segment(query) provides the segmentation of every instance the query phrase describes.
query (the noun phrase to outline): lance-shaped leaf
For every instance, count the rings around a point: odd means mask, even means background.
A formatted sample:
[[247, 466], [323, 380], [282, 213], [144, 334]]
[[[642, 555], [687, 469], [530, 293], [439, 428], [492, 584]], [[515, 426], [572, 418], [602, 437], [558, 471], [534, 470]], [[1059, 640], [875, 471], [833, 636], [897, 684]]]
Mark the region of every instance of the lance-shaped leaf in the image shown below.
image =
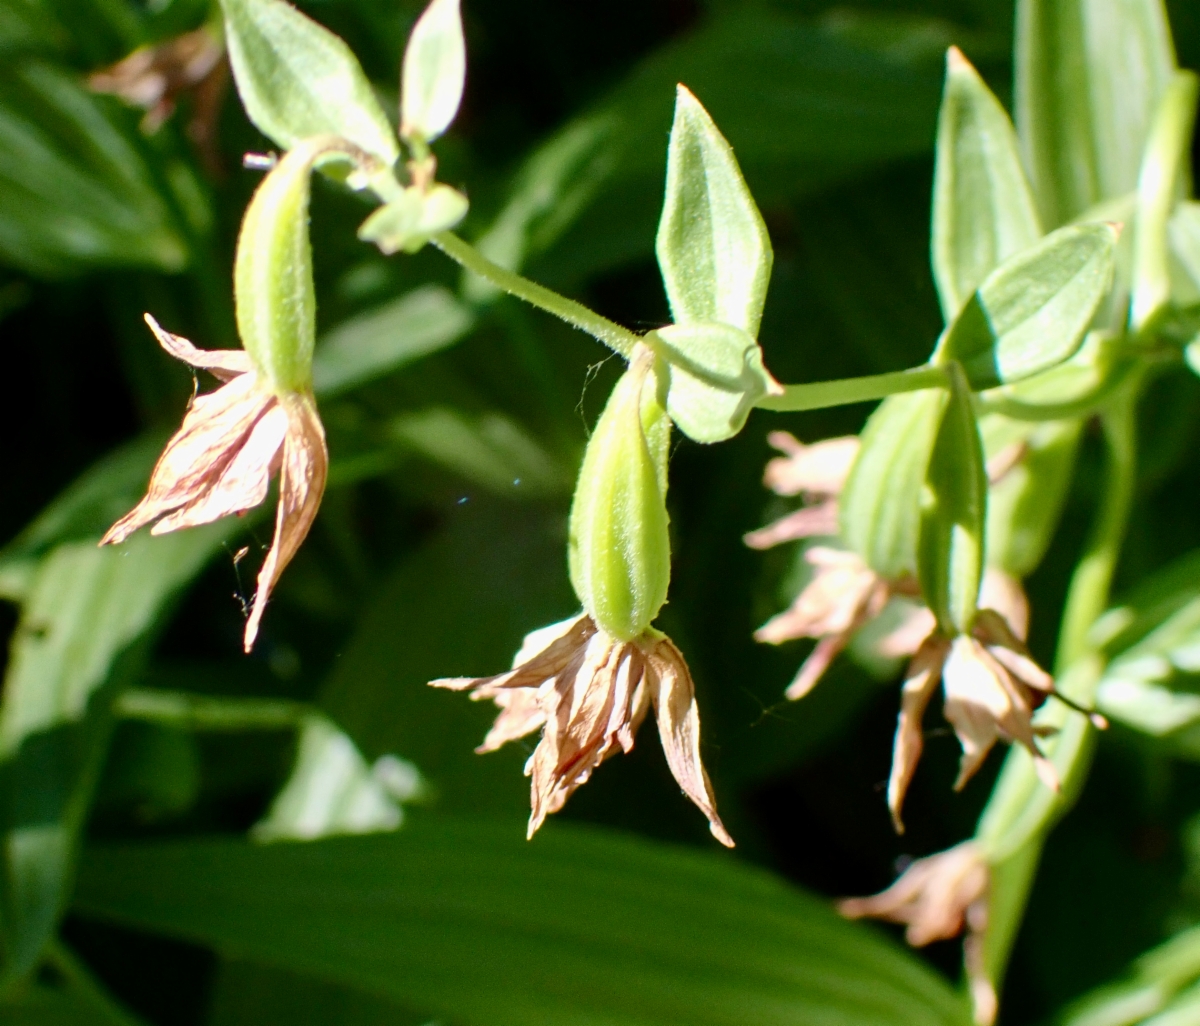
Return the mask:
[[358, 61], [343, 40], [282, 0], [222, 0], [229, 53], [238, 90], [250, 120], [280, 147], [288, 150], [307, 137], [334, 135], [344, 137], [391, 166], [399, 155], [398, 141]]
[[835, 1023], [844, 1026], [966, 1026], [965, 1004], [939, 976], [889, 939], [838, 918], [828, 906], [760, 870], [690, 850], [585, 827], [554, 824], [528, 845], [509, 824], [415, 820], [395, 835], [255, 847], [230, 839], [94, 850], [80, 874], [79, 911], [237, 952], [244, 958], [344, 983], [396, 1000], [439, 1021], [474, 1026], [526, 1026], [540, 1022], [579, 1026], [729, 1026]]
[[459, 0], [432, 0], [413, 28], [405, 53], [402, 72], [401, 135], [429, 142], [441, 135], [450, 125], [458, 111], [465, 83], [466, 54]]
[[1136, 186], [1143, 151], [1155, 110], [1176, 66], [1164, 4], [1159, 0], [1019, 0], [1017, 16], [1016, 63], [1016, 122], [1045, 227], [1057, 227], [1098, 203], [1131, 192]]
[[1016, 135], [1006, 112], [970, 63], [957, 48], [951, 47], [947, 55], [945, 88], [940, 115], [936, 150], [932, 237], [933, 270], [945, 320], [950, 323], [988, 274], [1005, 260], [1036, 242], [1042, 235], [1036, 208], [1021, 162]]
[[682, 84], [677, 91], [675, 114], [669, 142], [665, 201], [656, 239], [656, 253], [675, 322], [723, 322], [757, 336], [773, 259], [767, 230], [730, 147], [698, 100]]
[[984, 533], [987, 507], [987, 483], [982, 444], [965, 375], [957, 364], [951, 363], [947, 368], [950, 385], [949, 394], [928, 466], [922, 500], [918, 568], [923, 599], [947, 632], [968, 632], [974, 618], [982, 573]]
[[761, 350], [754, 338], [743, 330], [721, 323], [691, 322], [664, 327], [653, 335], [661, 343], [657, 348], [659, 355], [660, 388], [665, 387], [667, 412], [678, 427], [693, 440], [703, 443], [721, 442], [740, 432], [753, 406], [764, 395], [780, 392], [780, 386], [763, 366]]
[[1095, 314], [1112, 281], [1118, 228], [1107, 224], [1087, 224], [1064, 227], [1006, 261], [983, 282], [943, 336], [933, 357], [934, 363], [961, 362], [972, 389], [980, 390], [1018, 381], [1058, 365], [1077, 351]]
[[929, 459], [947, 394], [940, 388], [890, 396], [875, 410], [861, 434], [861, 448], [839, 503], [842, 538], [881, 576], [893, 580], [916, 572], [921, 499]]
[[1145, 151], [1138, 183], [1134, 246], [1130, 326], [1135, 331], [1140, 330], [1167, 305], [1172, 293], [1168, 225], [1181, 185], [1187, 178], [1188, 153], [1195, 121], [1199, 81], [1193, 72], [1176, 72], [1163, 95]]

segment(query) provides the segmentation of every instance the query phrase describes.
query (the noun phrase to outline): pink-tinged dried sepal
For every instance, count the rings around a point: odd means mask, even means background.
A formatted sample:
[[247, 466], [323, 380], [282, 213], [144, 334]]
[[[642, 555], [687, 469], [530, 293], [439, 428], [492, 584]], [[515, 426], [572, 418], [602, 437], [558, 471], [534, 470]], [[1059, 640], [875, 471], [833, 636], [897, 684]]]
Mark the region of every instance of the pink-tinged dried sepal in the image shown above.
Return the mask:
[[887, 791], [888, 806], [896, 832], [901, 835], [904, 831], [901, 813], [904, 799], [923, 751], [923, 715], [941, 680], [943, 667], [951, 645], [942, 635], [935, 633], [926, 638], [909, 665], [901, 693], [901, 709], [898, 717], [891, 768]]
[[598, 629], [587, 615], [530, 634], [508, 673], [482, 678], [447, 678], [430, 682], [432, 686], [471, 691], [472, 699], [493, 699], [501, 711], [478, 752], [490, 751], [540, 728], [543, 733], [525, 768], [531, 779], [531, 815], [527, 834], [531, 837], [549, 815], [561, 809], [572, 793], [589, 779], [596, 767], [618, 751], [630, 752], [636, 733], [652, 704], [656, 710], [665, 754], [680, 786], [707, 816], [714, 835], [727, 844], [733, 844], [717, 817], [713, 793], [699, 756], [699, 719], [690, 675], [678, 650], [664, 637], [652, 631], [631, 642], [619, 642]]
[[879, 614], [887, 603], [890, 593], [887, 584], [854, 553], [825, 547], [814, 547], [805, 553], [805, 558], [815, 569], [814, 577], [785, 611], [775, 616], [755, 632], [756, 640], [773, 644], [800, 638], [816, 638], [818, 643], [786, 691], [788, 699], [797, 700], [808, 693], [862, 625]]
[[297, 393], [281, 397], [279, 401], [287, 416], [287, 430], [284, 439], [280, 464], [279, 493], [273, 542], [259, 574], [254, 602], [244, 633], [244, 648], [247, 653], [252, 649], [268, 599], [280, 576], [307, 536], [320, 506], [328, 475], [328, 455], [323, 427], [312, 395]]
[[890, 888], [872, 897], [844, 899], [837, 906], [843, 916], [853, 919], [868, 917], [905, 925], [908, 944], [917, 947], [958, 936], [966, 926], [967, 936], [964, 941], [964, 958], [974, 1009], [974, 1017], [979, 1026], [989, 1026], [994, 1021], [997, 1009], [996, 993], [983, 965], [983, 937], [987, 927], [990, 871], [977, 845], [970, 840], [943, 852], [914, 861]]
[[158, 535], [211, 522], [258, 507], [266, 498], [271, 477], [279, 470], [280, 492], [274, 541], [261, 571], [253, 609], [245, 627], [244, 646], [250, 651], [270, 592], [310, 529], [324, 490], [328, 461], [323, 429], [311, 394], [277, 395], [265, 388], [254, 372], [248, 354], [239, 350], [200, 350], [185, 339], [163, 330], [148, 314], [147, 322], [166, 351], [193, 367], [204, 369], [225, 382], [218, 390], [194, 398], [179, 431], [168, 442], [153, 471], [144, 499], [106, 533], [99, 544], [118, 544], [139, 528], [153, 523], [151, 533]]
[[663, 750], [673, 775], [683, 791], [706, 816], [713, 836], [727, 847], [734, 847], [734, 841], [724, 827], [717, 813], [715, 798], [709, 778], [701, 759], [699, 714], [694, 691], [694, 684], [684, 657], [668, 638], [662, 636], [646, 651], [652, 678], [652, 693]]
[[976, 772], [998, 739], [1020, 743], [1029, 751], [1043, 780], [1054, 789], [1058, 787], [1057, 776], [1051, 763], [1041, 753], [1037, 746], [1032, 721], [1034, 708], [1029, 688], [1013, 677], [988, 649], [973, 637], [960, 636], [953, 641], [943, 672], [945, 699], [943, 712], [954, 728], [963, 750], [959, 774], [954, 786], [959, 791]]
[[806, 446], [784, 430], [768, 434], [768, 441], [786, 456], [769, 461], [764, 476], [764, 484], [780, 495], [803, 495], [810, 504], [762, 528], [744, 535], [744, 543], [751, 548], [764, 549], [783, 543], [811, 537], [832, 536], [838, 534], [838, 497], [860, 448], [857, 436], [832, 439]]

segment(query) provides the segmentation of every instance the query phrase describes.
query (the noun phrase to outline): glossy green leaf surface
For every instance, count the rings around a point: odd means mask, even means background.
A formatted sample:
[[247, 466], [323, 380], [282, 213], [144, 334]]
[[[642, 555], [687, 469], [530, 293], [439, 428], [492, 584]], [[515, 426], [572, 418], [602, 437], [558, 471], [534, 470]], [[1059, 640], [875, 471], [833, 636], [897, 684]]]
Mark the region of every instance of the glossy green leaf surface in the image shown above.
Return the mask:
[[240, 97], [252, 122], [281, 148], [290, 149], [305, 138], [330, 134], [344, 137], [390, 166], [399, 156], [399, 144], [356, 57], [340, 38], [282, 0], [222, 0], [229, 54]]
[[879, 1026], [966, 1022], [959, 998], [927, 969], [870, 931], [841, 921], [824, 905], [764, 874], [724, 859], [579, 827], [549, 826], [529, 845], [512, 826], [431, 821], [413, 824], [394, 837], [253, 848], [236, 842], [199, 842], [93, 851], [81, 869], [76, 905], [81, 912], [212, 945], [256, 960], [347, 982], [459, 1023], [503, 1026], [549, 1021], [571, 1026], [654, 1026], [668, 1020], [703, 1026], [816, 1022]]
[[72, 75], [55, 66], [36, 60], [7, 58], [0, 70], [0, 260], [39, 276], [54, 277], [111, 264], [179, 271], [188, 261], [188, 250], [150, 171], [141, 146], [110, 115], [107, 105], [85, 91]]
[[950, 634], [969, 631], [974, 618], [984, 561], [984, 535], [987, 512], [987, 482], [982, 442], [972, 406], [969, 387], [959, 366], [950, 364], [948, 397], [930, 456], [921, 503], [921, 521], [918, 544], [918, 575], [925, 604], [937, 616], [939, 624]]
[[723, 323], [687, 322], [660, 328], [653, 336], [660, 341], [660, 388], [665, 388], [667, 413], [683, 433], [701, 443], [719, 442], [734, 436], [742, 429], [751, 410], [757, 401], [778, 385], [763, 366], [761, 350], [753, 335]]
[[946, 399], [945, 391], [937, 388], [892, 396], [885, 400], [870, 417], [862, 434], [862, 446], [839, 503], [842, 538], [878, 573], [889, 580], [916, 574], [921, 502], [927, 468]]
[[757, 336], [772, 265], [772, 252], [767, 230], [731, 148], [699, 101], [682, 85], [677, 90], [675, 118], [668, 148], [666, 194], [656, 242], [656, 251], [672, 313], [677, 323], [720, 322]]
[[409, 39], [402, 68], [401, 131], [404, 136], [431, 141], [447, 129], [457, 113], [464, 89], [466, 69], [466, 52], [459, 0], [432, 0], [415, 25]]
[[1005, 262], [987, 277], [941, 338], [933, 362], [960, 361], [973, 390], [1021, 380], [1058, 365], [1077, 351], [1092, 320], [1112, 281], [1118, 229], [1105, 223], [1064, 227]]
[[947, 54], [946, 80], [939, 122], [935, 163], [932, 247], [934, 274], [946, 323], [952, 321], [982, 282], [1003, 261], [1035, 243], [1042, 234], [1035, 203], [1023, 169], [1016, 135], [1006, 112], [973, 67], [956, 47]]
[[1159, 0], [1019, 0], [1017, 13], [1016, 66], [1016, 120], [1025, 157], [1046, 228], [1056, 228], [1099, 202], [1132, 191], [1136, 186], [1143, 150], [1159, 100], [1176, 65], [1164, 4]]

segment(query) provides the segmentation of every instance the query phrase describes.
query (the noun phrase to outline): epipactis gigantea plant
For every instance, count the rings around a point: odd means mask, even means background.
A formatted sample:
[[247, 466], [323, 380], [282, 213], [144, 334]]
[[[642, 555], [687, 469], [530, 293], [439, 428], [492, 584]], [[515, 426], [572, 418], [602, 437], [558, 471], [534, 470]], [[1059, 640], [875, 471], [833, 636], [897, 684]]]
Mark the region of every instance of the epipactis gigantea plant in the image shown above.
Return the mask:
[[[223, 0], [226, 45], [240, 95], [252, 122], [286, 152], [252, 199], [239, 241], [235, 295], [244, 352], [203, 351], [149, 323], [168, 352], [225, 382], [197, 400], [155, 470], [146, 499], [105, 537], [115, 543], [145, 523], [167, 532], [261, 504], [273, 473], [281, 478], [275, 535], [245, 634], [250, 648], [271, 589], [313, 522], [325, 482], [326, 454], [310, 376], [315, 316], [307, 226], [309, 176], [314, 167], [381, 201], [358, 233], [386, 254], [415, 252], [429, 242], [476, 276], [596, 337], [629, 363], [591, 434], [571, 507], [567, 564], [581, 613], [529, 634], [507, 673], [432, 681], [495, 703], [499, 712], [480, 752], [541, 731], [525, 772], [532, 778], [530, 835], [613, 753], [631, 750], [638, 728], [653, 708], [670, 770], [721, 842], [730, 845], [703, 762], [696, 690], [682, 653], [653, 625], [669, 593], [668, 445], [673, 426], [694, 443], [713, 444], [737, 435], [752, 410], [797, 411], [883, 399], [859, 436], [803, 445], [782, 431], [770, 437], [785, 457], [768, 465], [767, 486], [803, 500], [800, 510], [746, 537], [754, 548], [801, 540], [814, 575], [789, 608], [758, 630], [760, 641], [817, 640], [787, 695], [803, 697], [857, 632], [895, 603], [904, 603], [898, 625], [877, 648], [889, 658], [907, 657], [887, 800], [895, 826], [924, 743], [922, 717], [940, 684], [944, 711], [963, 747], [957, 788], [977, 771], [998, 739], [1016, 743], [974, 840], [918, 862], [884, 895], [843, 903], [843, 912], [906, 921], [913, 944], [971, 931], [966, 960], [978, 1021], [989, 1022], [1024, 893], [996, 898], [996, 867], [1037, 846], [1084, 774], [1096, 679], [1087, 631], [1104, 606], [1129, 503], [1133, 408], [1149, 363], [1180, 350], [1187, 301], [1171, 270], [1200, 249], [1171, 242], [1200, 216], [1176, 225], [1196, 96], [1195, 79], [1176, 70], [1160, 2], [1067, 4], [1076, 19], [1125, 18], [1119, 33], [1047, 31], [1040, 2], [1020, 0], [1017, 64], [1020, 131], [960, 51], [950, 49], [936, 146], [932, 268], [947, 325], [922, 367], [843, 381], [780, 385], [765, 368], [757, 338], [773, 259], [768, 233], [731, 148], [697, 98], [680, 85], [668, 147], [665, 199], [655, 246], [673, 323], [640, 336], [494, 262], [451, 231], [468, 209], [464, 195], [438, 182], [432, 144], [452, 123], [463, 94], [467, 61], [458, 0], [434, 0], [415, 25], [403, 60], [399, 140], [347, 45], [281, 0]], [[1110, 491], [1068, 603], [1055, 679], [1038, 665], [1024, 643], [1028, 613], [1020, 583], [1040, 562], [1057, 525], [1083, 422], [1098, 416], [1112, 455]], [[1123, 108], [1089, 111], [1110, 140], [1136, 107], [1129, 131], [1145, 149], [1140, 172], [1080, 139], [1053, 69], [1082, 60], [1099, 81], [1120, 63], [1103, 40], [1132, 41], [1154, 72]], [[1114, 281], [1119, 239], [1132, 250]]]

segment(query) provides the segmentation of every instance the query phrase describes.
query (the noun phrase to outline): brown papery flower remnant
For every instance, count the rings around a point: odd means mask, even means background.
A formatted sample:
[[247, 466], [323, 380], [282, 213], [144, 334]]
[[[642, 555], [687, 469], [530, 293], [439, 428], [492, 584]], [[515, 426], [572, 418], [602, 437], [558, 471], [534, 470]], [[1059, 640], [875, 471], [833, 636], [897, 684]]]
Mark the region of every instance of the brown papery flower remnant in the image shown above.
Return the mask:
[[324, 432], [312, 394], [307, 392], [276, 394], [260, 378], [244, 350], [203, 350], [162, 329], [148, 313], [145, 319], [166, 352], [195, 368], [207, 370], [223, 383], [218, 390], [194, 398], [178, 432], [168, 442], [153, 471], [144, 499], [106, 533], [100, 544], [118, 544], [147, 523], [155, 535], [212, 522], [230, 514], [243, 514], [266, 499], [271, 477], [279, 472], [279, 495], [274, 540], [258, 577], [257, 591], [244, 634], [244, 650], [251, 651], [270, 592], [307, 535], [320, 504], [326, 482], [328, 461]]
[[712, 834], [727, 847], [735, 844], [717, 815], [715, 797], [700, 755], [700, 723], [693, 682], [683, 656], [669, 638], [652, 628], [631, 642], [619, 642], [598, 628], [590, 616], [583, 615], [528, 634], [510, 672], [490, 677], [441, 679], [430, 682], [435, 687], [470, 691], [473, 700], [493, 700], [501, 710], [478, 752], [488, 752], [541, 728], [541, 739], [524, 767], [531, 780], [531, 814], [527, 836], [532, 837], [549, 814], [559, 811], [573, 792], [611, 755], [632, 750], [636, 733], [651, 706], [655, 711], [664, 754], [679, 786], [708, 819]]
[[967, 929], [964, 945], [964, 960], [974, 1007], [975, 1021], [981, 1026], [990, 1026], [997, 1013], [997, 996], [983, 965], [983, 939], [987, 924], [990, 875], [988, 866], [975, 842], [965, 842], [946, 851], [914, 861], [889, 889], [871, 897], [843, 899], [837, 908], [844, 917], [855, 919], [869, 917], [906, 925], [906, 939], [911, 946], [920, 947], [935, 941], [950, 939]]

